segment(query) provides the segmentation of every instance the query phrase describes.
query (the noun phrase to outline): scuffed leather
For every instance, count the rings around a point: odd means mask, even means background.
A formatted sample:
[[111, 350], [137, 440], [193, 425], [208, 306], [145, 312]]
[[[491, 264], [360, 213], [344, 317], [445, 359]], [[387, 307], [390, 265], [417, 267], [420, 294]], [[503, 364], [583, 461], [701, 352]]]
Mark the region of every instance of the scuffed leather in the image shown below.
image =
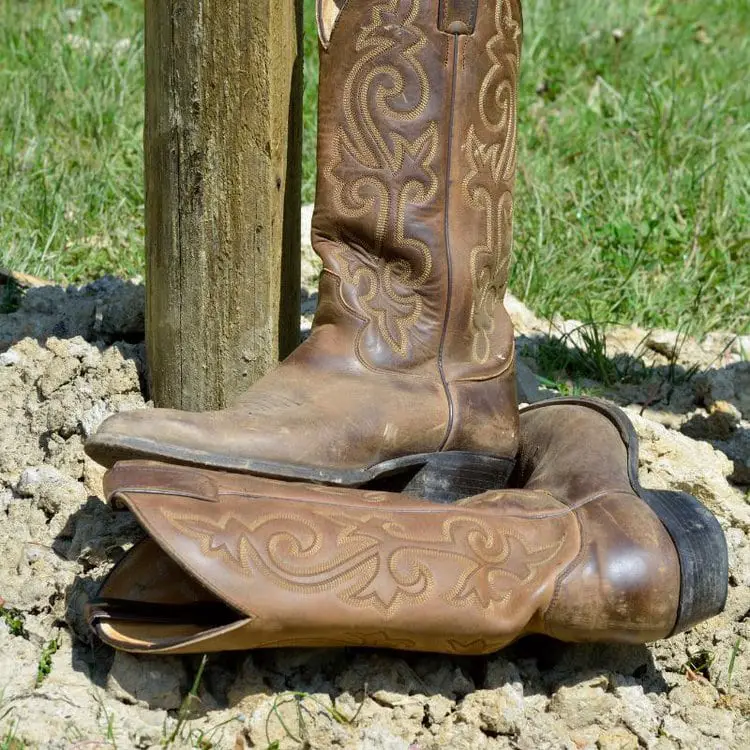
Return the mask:
[[486, 492], [452, 506], [437, 505], [403, 495], [294, 483], [138, 461], [118, 463], [105, 477], [105, 491], [114, 503], [131, 509], [151, 538], [131, 551], [103, 584], [100, 597], [129, 600], [137, 616], [137, 602], [229, 604], [236, 613], [236, 620], [212, 628], [103, 617], [95, 602], [87, 613], [96, 632], [111, 645], [128, 650], [180, 653], [293, 645], [361, 645], [457, 653], [494, 652], [526, 633], [543, 633], [568, 641], [645, 642], [669, 635], [674, 625], [680, 593], [680, 574], [676, 551], [660, 521], [628, 483], [626, 447], [615, 425], [600, 412], [584, 405], [550, 404], [521, 415], [521, 448], [515, 489]]
[[312, 230], [313, 247], [324, 263], [312, 336], [274, 371], [250, 388], [231, 409], [197, 414], [162, 409], [113, 415], [87, 442], [86, 451], [105, 466], [131, 456], [250, 471], [258, 460], [276, 464], [268, 473], [286, 477], [284, 465], [329, 470], [359, 469], [404, 456], [446, 450], [473, 451], [507, 458], [515, 455], [518, 437], [512, 326], [503, 305], [511, 252], [518, 70], [521, 38], [521, 12], [517, 0], [350, 0], [346, 3], [321, 1], [317, 9], [321, 34], [317, 193]]

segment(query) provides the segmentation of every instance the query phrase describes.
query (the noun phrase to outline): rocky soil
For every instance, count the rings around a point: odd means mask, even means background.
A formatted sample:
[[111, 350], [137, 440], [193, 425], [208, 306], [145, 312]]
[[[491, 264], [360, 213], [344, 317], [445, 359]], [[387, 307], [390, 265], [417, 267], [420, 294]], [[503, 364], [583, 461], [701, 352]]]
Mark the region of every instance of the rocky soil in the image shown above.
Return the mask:
[[[717, 515], [726, 531], [730, 552], [730, 591], [726, 612], [688, 633], [645, 647], [580, 646], [529, 638], [492, 657], [458, 658], [382, 651], [301, 649], [212, 655], [202, 669], [201, 658], [148, 658], [116, 653], [93, 640], [82, 619], [82, 607], [104, 575], [140, 533], [129, 514], [112, 512], [101, 499], [101, 469], [84, 455], [81, 443], [109, 413], [148, 406], [143, 395], [143, 288], [107, 278], [81, 289], [29, 289], [17, 311], [0, 316], [0, 748], [147, 748], [154, 747], [384, 750], [596, 748], [600, 750], [750, 747], [750, 504], [750, 367], [747, 342], [722, 332], [697, 343], [668, 332], [610, 331], [607, 355], [614, 362], [643, 361], [650, 367], [632, 382], [610, 386], [592, 379], [587, 386], [627, 407], [642, 440], [641, 473], [646, 486], [679, 488], [695, 495]], [[572, 321], [542, 321], [511, 297], [508, 302], [519, 334], [521, 394], [529, 401], [556, 395], [550, 384], [567, 389], [566, 380], [535, 375], [551, 339], [574, 349], [584, 332]], [[310, 283], [317, 269], [307, 257], [303, 330], [316, 301]]]

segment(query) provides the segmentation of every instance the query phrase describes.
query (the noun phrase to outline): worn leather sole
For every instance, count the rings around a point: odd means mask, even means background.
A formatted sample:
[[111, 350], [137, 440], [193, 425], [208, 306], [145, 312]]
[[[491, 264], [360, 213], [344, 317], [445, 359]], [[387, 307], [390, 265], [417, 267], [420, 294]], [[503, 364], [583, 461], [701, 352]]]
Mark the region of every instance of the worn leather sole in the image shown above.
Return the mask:
[[348, 487], [369, 487], [377, 482], [377, 488], [414, 495], [435, 502], [453, 502], [487, 490], [504, 488], [515, 464], [513, 459], [478, 453], [454, 451], [414, 454], [392, 459], [367, 467], [347, 469], [327, 469], [287, 463], [277, 463], [196, 450], [184, 451], [170, 445], [158, 445], [147, 439], [118, 435], [117, 440], [110, 445], [102, 438], [86, 449], [89, 455], [102, 466], [112, 466], [116, 461], [131, 460], [167, 460], [171, 463], [245, 473], [271, 478]]
[[521, 414], [553, 405], [577, 405], [591, 408], [607, 418], [618, 429], [627, 448], [629, 479], [634, 493], [650, 507], [661, 521], [674, 543], [679, 558], [681, 586], [677, 619], [671, 635], [681, 632], [723, 611], [728, 591], [728, 554], [725, 536], [716, 518], [694, 497], [685, 492], [644, 488], [640, 483], [638, 475], [638, 438], [632, 423], [621, 409], [596, 399], [582, 397], [554, 399], [533, 404], [521, 410]]

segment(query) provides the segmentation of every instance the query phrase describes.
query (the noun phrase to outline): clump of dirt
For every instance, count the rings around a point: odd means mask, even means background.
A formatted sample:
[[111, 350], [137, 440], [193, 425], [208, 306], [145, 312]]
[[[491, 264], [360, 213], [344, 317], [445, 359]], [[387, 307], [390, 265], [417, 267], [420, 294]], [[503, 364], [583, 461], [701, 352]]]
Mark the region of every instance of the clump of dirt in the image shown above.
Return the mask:
[[[746, 499], [750, 370], [740, 359], [700, 364], [700, 373], [673, 385], [671, 395], [654, 398], [645, 382], [601, 389], [628, 408], [641, 438], [641, 473], [645, 485], [681, 488], [696, 495], [717, 515], [726, 533], [730, 551], [730, 592], [724, 614], [672, 639], [644, 647], [568, 645], [541, 638], [527, 638], [496, 656], [467, 658], [382, 651], [291, 649], [212, 655], [204, 666], [200, 657], [142, 657], [114, 652], [93, 639], [82, 618], [82, 609], [104, 575], [141, 533], [128, 513], [114, 513], [102, 500], [102, 469], [84, 455], [82, 442], [106, 416], [119, 410], [149, 408], [143, 397], [142, 288], [108, 279], [79, 290], [48, 287], [28, 291], [16, 311], [0, 316], [0, 711], [0, 747], [66, 747], [321, 748], [384, 750], [595, 748], [603, 750], [750, 747], [750, 625], [750, 508]], [[532, 372], [539, 367], [530, 346], [519, 381], [527, 401], [554, 395]], [[533, 314], [516, 306], [514, 314], [519, 329]]]

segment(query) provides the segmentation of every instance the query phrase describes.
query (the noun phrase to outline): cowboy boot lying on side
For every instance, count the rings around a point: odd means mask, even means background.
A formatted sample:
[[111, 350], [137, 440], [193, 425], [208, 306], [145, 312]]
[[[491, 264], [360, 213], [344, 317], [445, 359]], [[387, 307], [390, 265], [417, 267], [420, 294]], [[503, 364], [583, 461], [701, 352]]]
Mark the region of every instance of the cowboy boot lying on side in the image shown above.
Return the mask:
[[178, 653], [294, 645], [327, 646], [361, 645], [456, 653], [485, 653], [500, 649], [526, 633], [542, 633], [568, 641], [646, 642], [669, 636], [721, 611], [726, 597], [727, 563], [724, 535], [713, 516], [689, 494], [641, 489], [636, 477], [637, 447], [632, 427], [622, 411], [594, 401], [559, 399], [521, 411], [521, 444], [515, 479], [519, 488], [487, 492], [453, 505], [434, 504], [401, 494], [317, 486], [141, 461], [120, 462], [105, 477], [107, 492], [113, 503], [130, 508], [151, 537], [135, 546], [113, 570], [87, 611], [91, 626], [105, 642], [128, 651]]

